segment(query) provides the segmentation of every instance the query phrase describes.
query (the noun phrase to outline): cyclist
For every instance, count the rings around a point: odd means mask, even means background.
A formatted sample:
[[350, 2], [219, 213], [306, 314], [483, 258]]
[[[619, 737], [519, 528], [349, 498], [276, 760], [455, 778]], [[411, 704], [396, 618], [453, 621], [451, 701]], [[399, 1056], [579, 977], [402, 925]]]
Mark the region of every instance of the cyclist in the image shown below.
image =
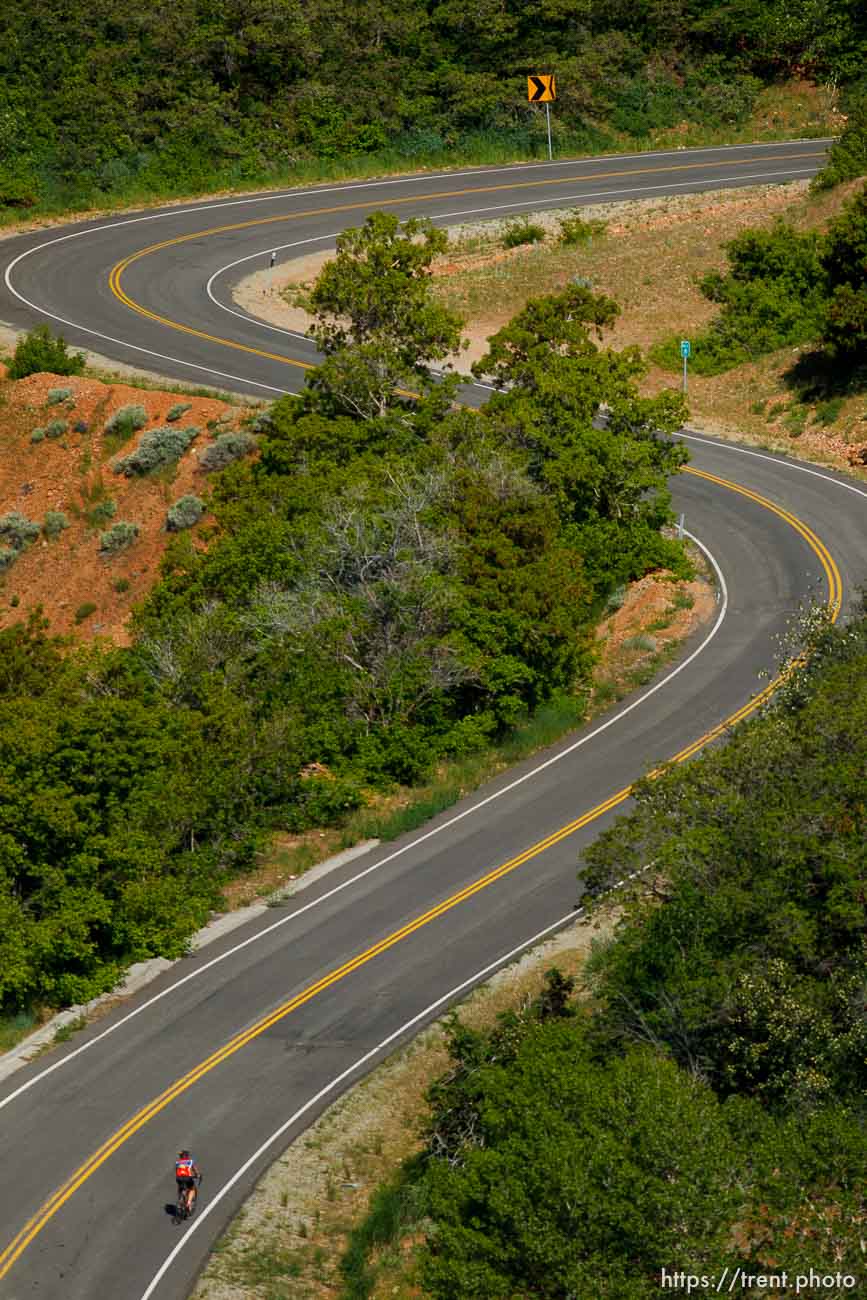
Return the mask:
[[183, 1203], [188, 1214], [192, 1212], [197, 1194], [196, 1179], [201, 1180], [201, 1174], [189, 1150], [181, 1149], [175, 1164], [175, 1174], [179, 1198], [183, 1198]]

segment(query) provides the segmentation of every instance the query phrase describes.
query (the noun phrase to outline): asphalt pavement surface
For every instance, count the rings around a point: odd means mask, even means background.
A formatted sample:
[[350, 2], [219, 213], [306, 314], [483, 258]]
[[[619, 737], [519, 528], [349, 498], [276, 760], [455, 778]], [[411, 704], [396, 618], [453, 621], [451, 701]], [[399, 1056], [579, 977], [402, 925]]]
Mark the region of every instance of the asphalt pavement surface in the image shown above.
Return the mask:
[[[582, 893], [576, 867], [581, 849], [628, 806], [623, 791], [651, 765], [683, 752], [743, 709], [766, 685], [760, 673], [773, 668], [774, 641], [805, 598], [845, 603], [864, 575], [866, 490], [838, 474], [690, 433], [693, 470], [673, 482], [675, 508], [720, 568], [717, 615], [650, 686], [606, 716], [501, 776], [416, 832], [340, 867], [300, 895], [173, 967], [140, 994], [6, 1080], [0, 1089], [4, 1176], [0, 1194], [0, 1296], [54, 1300], [168, 1300], [186, 1296], [214, 1241], [273, 1158], [346, 1088], [509, 954], [573, 917]], [[816, 171], [828, 142], [796, 142], [424, 175], [189, 205], [39, 232], [2, 243], [0, 317], [21, 329], [45, 319], [73, 343], [170, 376], [267, 396], [298, 388], [314, 355], [307, 341], [236, 312], [230, 286], [250, 270], [333, 241], [336, 233], [379, 207], [449, 223], [561, 205], [787, 179]], [[198, 1215], [179, 1227], [171, 1221], [173, 1155], [186, 1145], [207, 1174]]]

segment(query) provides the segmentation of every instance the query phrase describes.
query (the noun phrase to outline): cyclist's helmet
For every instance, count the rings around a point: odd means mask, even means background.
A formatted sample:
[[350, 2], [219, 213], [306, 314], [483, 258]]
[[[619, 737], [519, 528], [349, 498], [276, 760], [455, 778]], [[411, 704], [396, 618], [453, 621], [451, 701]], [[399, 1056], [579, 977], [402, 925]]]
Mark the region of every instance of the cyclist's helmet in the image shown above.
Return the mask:
[[189, 1159], [191, 1158], [189, 1150], [184, 1149], [179, 1152], [179, 1159]]

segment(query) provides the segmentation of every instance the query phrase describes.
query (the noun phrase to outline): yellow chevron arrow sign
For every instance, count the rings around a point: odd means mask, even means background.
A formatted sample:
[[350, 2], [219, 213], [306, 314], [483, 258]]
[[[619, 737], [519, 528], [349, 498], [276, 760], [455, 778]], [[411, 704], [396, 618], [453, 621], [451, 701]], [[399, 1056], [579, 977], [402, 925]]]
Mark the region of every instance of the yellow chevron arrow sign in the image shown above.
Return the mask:
[[556, 89], [555, 76], [551, 74], [528, 75], [528, 98], [529, 102], [548, 103], [556, 100]]

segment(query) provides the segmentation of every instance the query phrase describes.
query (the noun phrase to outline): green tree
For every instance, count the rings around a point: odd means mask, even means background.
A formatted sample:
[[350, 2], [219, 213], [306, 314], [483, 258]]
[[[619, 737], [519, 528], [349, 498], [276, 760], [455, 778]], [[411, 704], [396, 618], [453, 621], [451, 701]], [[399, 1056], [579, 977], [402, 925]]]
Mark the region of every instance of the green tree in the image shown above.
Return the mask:
[[86, 357], [80, 353], [69, 353], [65, 339], [52, 335], [47, 325], [39, 325], [18, 341], [8, 373], [10, 379], [21, 379], [32, 373], [47, 373], [61, 375], [74, 375], [83, 372]]
[[527, 452], [531, 478], [554, 497], [560, 517], [574, 526], [573, 544], [584, 556], [586, 570], [599, 594], [656, 566], [684, 567], [679, 546], [663, 541], [659, 529], [671, 517], [667, 478], [689, 458], [684, 448], [670, 439], [686, 417], [682, 397], [670, 391], [650, 400], [639, 397], [636, 384], [646, 365], [636, 347], [617, 352], [597, 345], [590, 336], [613, 324], [619, 310], [612, 300], [572, 285], [562, 293], [534, 300], [490, 340], [490, 352], [472, 367], [476, 376], [489, 375], [507, 390], [493, 395], [483, 414], [495, 441]]
[[[430, 293], [430, 265], [447, 245], [447, 235], [426, 219], [411, 219], [402, 226], [394, 215], [375, 211], [360, 228], [347, 230], [338, 235], [336, 257], [323, 268], [306, 302], [315, 319], [313, 335], [327, 360], [307, 381], [312, 395], [338, 413], [344, 412], [362, 420], [382, 417], [390, 407], [405, 403], [410, 394], [397, 390], [420, 386], [424, 396], [434, 397], [430, 362], [441, 361], [461, 347], [461, 319], [435, 302]], [[436, 404], [440, 411], [445, 410], [453, 388], [445, 386]]]
[[829, 290], [824, 327], [824, 342], [831, 354], [850, 364], [857, 364], [867, 360], [867, 225], [867, 185], [845, 207], [829, 228], [823, 261]]

